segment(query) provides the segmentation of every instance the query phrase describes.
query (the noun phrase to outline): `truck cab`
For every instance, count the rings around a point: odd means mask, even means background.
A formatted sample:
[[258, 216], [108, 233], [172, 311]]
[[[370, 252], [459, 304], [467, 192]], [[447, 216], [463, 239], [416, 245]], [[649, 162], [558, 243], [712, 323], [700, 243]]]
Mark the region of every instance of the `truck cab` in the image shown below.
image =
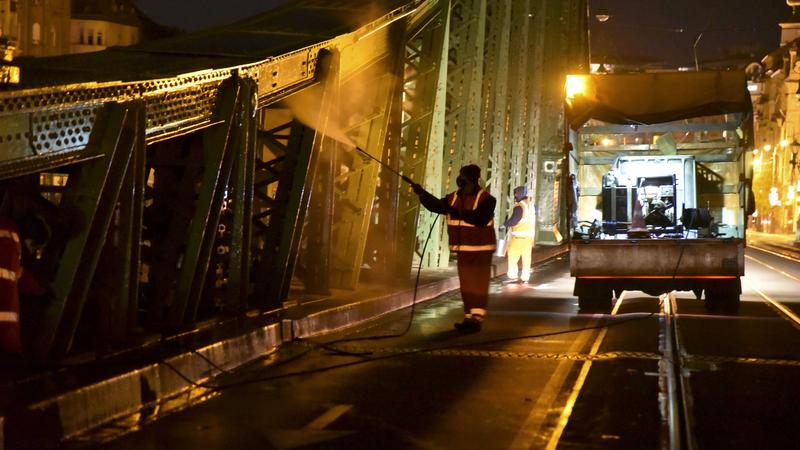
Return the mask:
[[750, 182], [752, 177], [749, 163], [752, 135], [752, 108], [743, 72], [663, 72], [655, 73], [582, 75], [583, 90], [574, 90], [575, 79], [567, 82], [567, 119], [570, 126], [566, 150], [569, 166], [570, 267], [581, 311], [610, 310], [613, 297], [625, 290], [643, 291], [653, 296], [672, 291], [691, 291], [711, 309], [737, 310], [744, 267], [744, 251], [748, 213], [753, 210]]

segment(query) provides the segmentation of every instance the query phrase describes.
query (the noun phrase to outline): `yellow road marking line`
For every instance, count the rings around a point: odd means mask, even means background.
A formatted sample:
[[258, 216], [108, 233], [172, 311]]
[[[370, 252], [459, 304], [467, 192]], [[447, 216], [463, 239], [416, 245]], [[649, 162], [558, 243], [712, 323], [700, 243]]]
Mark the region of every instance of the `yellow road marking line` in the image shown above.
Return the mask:
[[[582, 366], [565, 406], [560, 416], [555, 429], [546, 447], [547, 450], [555, 450], [559, 443], [561, 437], [569, 421], [570, 417], [589, 372], [592, 365], [592, 361], [585, 361]], [[590, 356], [596, 355], [607, 333], [607, 328], [603, 328], [595, 340], [589, 353]], [[624, 297], [625, 291], [619, 297], [611, 313], [612, 316], [618, 312]]]
[[798, 259], [790, 257], [786, 255], [766, 249], [765, 248], [750, 244], [749, 243], [747, 247], [751, 248], [780, 257], [794, 262], [798, 262]]
[[793, 312], [782, 304], [778, 302], [773, 299], [756, 287], [751, 283], [745, 280], [746, 284], [763, 298], [770, 304], [784, 314], [787, 318], [795, 323], [795, 325], [800, 326], [800, 317]]
[[745, 255], [745, 258], [752, 260], [764, 266], [785, 276], [795, 281], [800, 282], [800, 278], [794, 276], [771, 265], [749, 255]]

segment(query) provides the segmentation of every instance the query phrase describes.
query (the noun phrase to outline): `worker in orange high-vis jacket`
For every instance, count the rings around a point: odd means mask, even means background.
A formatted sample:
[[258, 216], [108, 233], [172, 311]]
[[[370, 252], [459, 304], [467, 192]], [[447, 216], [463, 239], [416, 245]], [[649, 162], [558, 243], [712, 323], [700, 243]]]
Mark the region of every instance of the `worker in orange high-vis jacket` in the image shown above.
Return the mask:
[[423, 206], [431, 212], [447, 215], [447, 224], [450, 250], [457, 253], [457, 263], [461, 294], [464, 306], [465, 318], [460, 322], [455, 324], [456, 329], [463, 332], [480, 332], [482, 322], [487, 312], [489, 284], [491, 273], [492, 255], [497, 246], [493, 221], [496, 199], [483, 189], [479, 185], [480, 169], [477, 165], [468, 165], [461, 168], [457, 181], [458, 190], [449, 194], [443, 199], [437, 198], [416, 184], [412, 185], [414, 192], [418, 195]]
[[[528, 196], [527, 186], [518, 186], [513, 191], [516, 202], [510, 218], [504, 224], [511, 236], [507, 252], [508, 260], [507, 277], [514, 281], [518, 280], [528, 284], [531, 274], [532, 253], [535, 239], [536, 215], [534, 204]], [[520, 271], [519, 264], [521, 259], [522, 266]]]
[[11, 359], [21, 357], [22, 351], [19, 317], [20, 308], [18, 282], [22, 275], [21, 256], [21, 247], [19, 233], [16, 223], [8, 218], [0, 217], [0, 359]]

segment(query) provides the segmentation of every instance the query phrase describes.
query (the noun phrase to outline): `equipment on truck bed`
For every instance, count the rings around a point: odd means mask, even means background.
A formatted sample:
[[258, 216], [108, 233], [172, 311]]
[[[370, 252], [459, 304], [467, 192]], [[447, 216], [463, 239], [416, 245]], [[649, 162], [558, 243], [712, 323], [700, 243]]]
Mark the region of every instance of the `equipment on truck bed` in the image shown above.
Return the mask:
[[570, 268], [575, 280], [575, 292], [582, 310], [610, 310], [612, 297], [624, 290], [640, 290], [655, 295], [674, 290], [693, 291], [699, 298], [704, 292], [708, 308], [736, 309], [741, 291], [740, 277], [744, 275], [744, 246], [747, 211], [751, 211], [749, 159], [752, 136], [752, 110], [744, 72], [672, 72], [567, 76], [567, 101], [568, 143], [564, 146], [570, 175], [581, 188], [576, 203], [568, 213], [574, 226], [570, 236]]

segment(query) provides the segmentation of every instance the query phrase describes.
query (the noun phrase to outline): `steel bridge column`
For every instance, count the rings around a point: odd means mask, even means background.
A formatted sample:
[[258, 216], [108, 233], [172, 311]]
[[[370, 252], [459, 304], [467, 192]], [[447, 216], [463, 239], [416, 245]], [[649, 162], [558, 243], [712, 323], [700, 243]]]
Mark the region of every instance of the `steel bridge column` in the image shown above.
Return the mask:
[[[515, 43], [513, 51], [514, 58], [510, 58], [509, 86], [510, 114], [509, 132], [508, 163], [507, 167], [508, 179], [505, 190], [497, 195], [505, 197], [506, 208], [514, 204], [513, 188], [524, 184], [526, 177], [526, 165], [529, 151], [528, 144], [528, 126], [530, 115], [529, 109], [530, 77], [528, 70], [531, 43], [530, 38], [531, 16], [538, 13], [531, 9], [530, 0], [513, 1], [512, 18], [511, 41]], [[507, 214], [508, 210], [502, 213]]]
[[228, 272], [227, 296], [224, 309], [232, 313], [244, 312], [248, 305], [247, 302], [250, 286], [251, 250], [253, 215], [255, 163], [257, 100], [255, 96], [257, 92], [257, 86], [252, 80], [246, 79], [242, 95], [242, 106], [237, 115], [238, 121], [233, 147], [235, 160], [230, 200], [233, 204], [232, 236]]
[[[450, 15], [449, 1], [443, 1], [438, 10], [421, 29], [412, 31], [405, 45], [405, 73], [401, 95], [407, 100], [402, 103], [402, 137], [400, 149], [402, 173], [424, 186], [435, 195], [440, 195], [442, 190], [443, 130], [447, 70], [448, 36], [448, 26]], [[397, 269], [405, 272], [411, 267], [416, 255], [424, 267], [447, 267], [447, 253], [440, 259], [440, 252], [434, 250], [440, 248], [441, 228], [434, 231], [429, 244], [429, 251], [424, 255], [419, 254], [432, 224], [433, 216], [420, 207], [418, 198], [407, 185], [401, 185], [397, 226], [398, 232], [398, 250]]]
[[[455, 188], [455, 180], [460, 168], [466, 164], [479, 164], [485, 172], [489, 155], [480, 155], [480, 128], [486, 15], [486, 0], [452, 0], [451, 5], [448, 35], [447, 99], [444, 126], [444, 139], [441, 188], [445, 193]], [[447, 246], [446, 227], [441, 227], [439, 231], [439, 248], [430, 248], [431, 256], [441, 267], [448, 263], [449, 250]], [[481, 156], [486, 156], [486, 160], [481, 160]]]
[[[88, 156], [97, 157], [77, 167], [75, 173], [71, 174], [60, 208], [79, 212], [85, 222], [82, 230], [64, 244], [57, 267], [52, 277], [51, 287], [54, 297], [52, 302], [46, 306], [41, 317], [36, 321], [38, 328], [32, 347], [33, 356], [42, 361], [50, 357], [59, 358], [65, 355], [71, 347], [78, 324], [115, 209], [136, 140], [138, 117], [135, 106], [115, 103], [107, 106], [84, 152]], [[60, 254], [56, 250], [53, 255]]]
[[535, 160], [529, 165], [529, 172], [534, 176], [528, 183], [536, 188], [536, 199], [541, 242], [559, 242], [566, 231], [565, 200], [563, 196], [565, 179], [568, 170], [567, 163], [563, 158], [564, 112], [563, 94], [565, 75], [571, 71], [586, 70], [588, 61], [584, 61], [585, 32], [581, 29], [588, 25], [585, 16], [586, 5], [585, 0], [558, 1], [554, 0], [535, 0], [542, 13], [542, 20], [536, 31], [538, 40], [542, 42], [536, 49], [535, 57], [536, 63], [530, 67], [538, 82], [533, 106], [536, 117], [534, 143]]
[[144, 202], [146, 158], [146, 108], [137, 108], [133, 111], [135, 124], [136, 137], [130, 162], [118, 200], [119, 206], [112, 221], [90, 292], [96, 302], [97, 318], [97, 334], [95, 340], [95, 348], [100, 353], [111, 350], [116, 346], [123, 343], [133, 332], [137, 324], [138, 312], [139, 280]]
[[507, 122], [509, 117], [508, 104], [509, 72], [512, 0], [497, 0], [487, 4], [487, 24], [485, 78], [484, 82], [481, 143], [482, 153], [489, 155], [487, 169], [487, 185], [490, 191], [496, 198], [495, 223], [500, 226], [509, 210], [507, 188], [509, 173], [507, 151], [508, 137], [506, 131]]
[[183, 323], [194, 321], [205, 281], [205, 277], [224, 199], [225, 191], [229, 181], [233, 161], [231, 145], [232, 136], [235, 130], [236, 114], [242, 101], [248, 99], [249, 89], [237, 78], [232, 78], [227, 85], [222, 86], [215, 113], [215, 119], [223, 122], [203, 133], [203, 171], [200, 190], [195, 205], [195, 210], [187, 234], [189, 238], [181, 262], [174, 296], [167, 310], [166, 324], [167, 332], [176, 331]]
[[[399, 204], [401, 192], [406, 186], [395, 174], [380, 167], [379, 178], [369, 228], [363, 264], [368, 265], [375, 278], [390, 283], [402, 282], [406, 279], [401, 275], [410, 269], [410, 261], [400, 261], [398, 249], [402, 233], [398, 227]], [[403, 108], [404, 97], [402, 89], [404, 77], [405, 59], [405, 44], [409, 31], [407, 30], [408, 22], [404, 20], [402, 26], [397, 26], [389, 32], [390, 45], [399, 50], [393, 58], [391, 72], [391, 85], [388, 93], [387, 124], [384, 147], [381, 158], [382, 162], [397, 172], [401, 171], [401, 159]]]
[[[272, 160], [257, 161], [258, 170], [255, 196], [260, 199], [260, 206], [254, 208], [253, 222], [256, 228], [263, 231], [263, 236], [257, 243], [259, 260], [254, 292], [256, 303], [263, 308], [276, 307], [288, 294], [301, 242], [303, 224], [307, 214], [310, 190], [304, 188], [306, 183], [313, 184], [318, 152], [313, 151], [315, 147], [315, 131], [292, 120], [287, 110], [288, 122], [262, 132], [262, 141], [268, 149], [260, 150], [264, 153], [271, 152]], [[261, 114], [271, 115], [271, 111], [267, 110]]]

